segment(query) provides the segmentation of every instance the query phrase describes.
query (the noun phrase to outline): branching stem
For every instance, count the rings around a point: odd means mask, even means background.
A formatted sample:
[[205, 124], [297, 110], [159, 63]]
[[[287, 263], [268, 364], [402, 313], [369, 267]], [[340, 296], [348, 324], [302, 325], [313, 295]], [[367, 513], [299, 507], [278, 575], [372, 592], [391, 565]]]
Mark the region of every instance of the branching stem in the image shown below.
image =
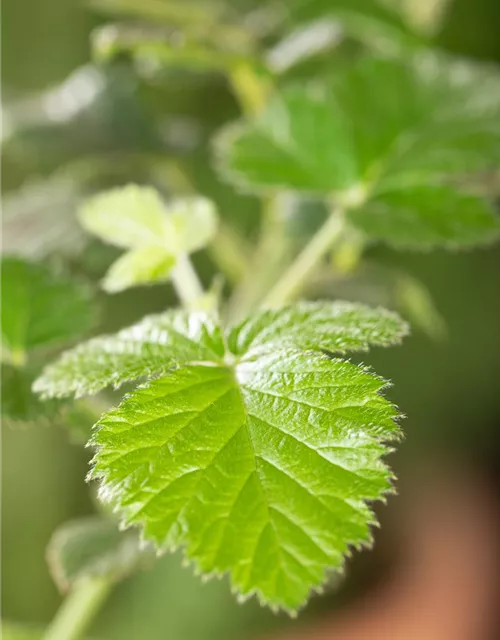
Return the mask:
[[204, 294], [204, 289], [188, 255], [185, 254], [180, 256], [175, 267], [172, 272], [171, 277], [174, 288], [183, 306], [187, 309], [193, 308]]
[[326, 221], [314, 235], [309, 242], [268, 294], [264, 300], [264, 305], [271, 306], [279, 306], [294, 300], [302, 290], [307, 281], [320, 262], [341, 236], [344, 229], [344, 218], [343, 211], [337, 208], [330, 215]]

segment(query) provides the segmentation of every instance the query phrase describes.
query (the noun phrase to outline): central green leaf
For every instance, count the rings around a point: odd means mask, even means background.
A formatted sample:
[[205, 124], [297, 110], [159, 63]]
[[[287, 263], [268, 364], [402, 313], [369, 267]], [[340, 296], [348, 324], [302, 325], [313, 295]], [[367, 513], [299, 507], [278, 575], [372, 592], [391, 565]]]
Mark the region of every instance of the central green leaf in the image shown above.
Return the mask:
[[[331, 354], [398, 342], [407, 328], [394, 313], [347, 303], [309, 303], [283, 309], [260, 311], [237, 326], [224, 331], [205, 315], [178, 312], [150, 318], [114, 337], [98, 338], [67, 353], [38, 380], [37, 389], [48, 396], [93, 391], [107, 384], [156, 374], [100, 419], [90, 443], [97, 448], [91, 476], [100, 480], [100, 495], [122, 514], [125, 525], [142, 524], [144, 535], [162, 549], [182, 548], [204, 574], [229, 573], [234, 586], [243, 597], [255, 593], [263, 603], [293, 611], [305, 602], [310, 591], [322, 587], [328, 570], [340, 570], [349, 547], [371, 543], [370, 527], [376, 520], [366, 502], [382, 498], [391, 488], [391, 473], [382, 460], [388, 442], [399, 436], [396, 408], [379, 394], [387, 382], [366, 369]], [[118, 377], [112, 375], [113, 365], [124, 370]]]

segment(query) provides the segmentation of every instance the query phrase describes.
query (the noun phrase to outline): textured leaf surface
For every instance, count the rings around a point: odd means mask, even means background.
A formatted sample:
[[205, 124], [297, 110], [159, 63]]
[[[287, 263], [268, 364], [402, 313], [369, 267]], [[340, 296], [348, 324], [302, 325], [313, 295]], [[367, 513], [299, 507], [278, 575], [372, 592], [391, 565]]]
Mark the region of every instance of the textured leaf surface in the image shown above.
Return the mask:
[[51, 574], [58, 588], [63, 592], [67, 591], [74, 583], [84, 578], [104, 577], [118, 581], [135, 570], [146, 557], [147, 549], [141, 550], [139, 538], [136, 531], [120, 532], [115, 521], [93, 516], [65, 523], [54, 532], [47, 549], [47, 560]]
[[[394, 313], [346, 303], [310, 303], [278, 310], [263, 311], [224, 333], [205, 315], [170, 314], [149, 318], [139, 326], [120, 332], [120, 345], [134, 343], [127, 376], [159, 375], [127, 396], [119, 407], [102, 416], [91, 442], [97, 448], [92, 476], [101, 479], [100, 496], [118, 509], [127, 524], [142, 524], [146, 538], [167, 550], [182, 546], [203, 573], [230, 573], [234, 588], [243, 595], [257, 594], [263, 603], [294, 610], [304, 603], [311, 589], [320, 589], [328, 569], [341, 569], [348, 548], [370, 543], [374, 516], [365, 502], [381, 498], [390, 488], [391, 473], [380, 458], [387, 451], [385, 443], [398, 437], [397, 410], [379, 394], [387, 382], [365, 369], [330, 354], [399, 342], [407, 327]], [[67, 354], [47, 371], [37, 386], [49, 394], [91, 391], [117, 379], [110, 364], [92, 354], [91, 343]], [[87, 358], [83, 375], [81, 358]]]
[[15, 258], [3, 258], [1, 266], [2, 294], [2, 305], [1, 314], [3, 358], [8, 360], [23, 361], [26, 352], [33, 348], [71, 340], [89, 330], [93, 322], [94, 312], [87, 289], [63, 278], [53, 276], [49, 270], [43, 266]]
[[[351, 220], [369, 234], [398, 246], [445, 245], [461, 246], [490, 241], [498, 229], [498, 221], [481, 199], [454, 192], [441, 185], [450, 183], [450, 177], [498, 167], [500, 163], [500, 73], [464, 62], [454, 63], [433, 55], [417, 55], [410, 65], [388, 60], [367, 59], [335, 75], [326, 90], [308, 86], [292, 89], [275, 98], [258, 121], [230, 126], [217, 140], [221, 169], [232, 181], [249, 190], [285, 188], [334, 195], [348, 211], [363, 203], [362, 211], [352, 213]], [[399, 199], [402, 203], [402, 212], [397, 209]], [[410, 215], [409, 208], [419, 212]]]
[[117, 335], [99, 337], [82, 344], [66, 353], [54, 364], [47, 367], [44, 373], [36, 382], [34, 386], [35, 391], [47, 397], [81, 396], [94, 393], [109, 385], [117, 387], [130, 380], [165, 372], [183, 362], [190, 361], [213, 361], [222, 356], [224, 347], [218, 330], [211, 321], [202, 314], [190, 314], [180, 311], [145, 318], [141, 323], [120, 331]]

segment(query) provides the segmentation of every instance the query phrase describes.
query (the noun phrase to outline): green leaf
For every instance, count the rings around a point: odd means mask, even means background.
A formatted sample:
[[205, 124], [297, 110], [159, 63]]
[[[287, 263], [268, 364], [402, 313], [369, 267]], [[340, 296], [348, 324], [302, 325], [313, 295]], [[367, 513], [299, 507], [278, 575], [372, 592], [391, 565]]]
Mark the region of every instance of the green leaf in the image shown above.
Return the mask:
[[65, 523], [54, 532], [47, 549], [47, 560], [52, 577], [61, 592], [66, 592], [74, 584], [84, 578], [103, 577], [117, 581], [122, 579], [137, 569], [151, 553], [151, 549], [141, 544], [136, 531], [121, 532], [114, 521], [96, 516], [92, 516]]
[[[293, 611], [303, 604], [311, 590], [321, 588], [328, 569], [340, 570], [349, 547], [369, 544], [375, 517], [365, 502], [382, 498], [391, 488], [391, 473], [380, 458], [387, 450], [385, 443], [399, 437], [396, 409], [379, 394], [386, 382], [365, 368], [334, 357], [332, 353], [400, 342], [407, 326], [393, 313], [348, 303], [308, 303], [282, 309], [261, 312], [223, 333], [206, 315], [167, 314], [146, 320], [150, 335], [155, 335], [156, 370], [144, 370], [144, 351], [136, 349], [136, 341], [145, 337], [144, 324], [121, 333], [122, 352], [133, 335], [137, 371], [159, 375], [127, 396], [120, 406], [101, 417], [91, 442], [97, 448], [92, 476], [101, 479], [100, 496], [120, 511], [126, 524], [142, 524], [145, 536], [166, 550], [184, 546], [187, 556], [206, 574], [229, 572], [234, 588], [244, 597], [255, 592], [263, 603]], [[92, 350], [85, 346], [66, 355], [46, 372], [39, 385], [48, 395], [93, 388], [96, 380], [112, 382], [105, 359], [87, 357]], [[78, 371], [77, 360], [86, 364]]]
[[167, 280], [179, 257], [184, 254], [193, 252], [205, 246], [211, 241], [217, 230], [217, 216], [213, 202], [201, 197], [194, 197], [172, 200], [166, 205], [157, 191], [153, 188], [130, 185], [102, 193], [87, 200], [80, 212], [80, 220], [85, 228], [105, 241], [131, 250], [119, 258], [109, 269], [102, 283], [103, 289], [110, 293], [115, 293], [132, 286]]
[[172, 229], [171, 233], [174, 239], [172, 250], [176, 247], [178, 251], [189, 253], [194, 252], [209, 244], [217, 232], [218, 224], [218, 218], [214, 204], [208, 199], [200, 197], [192, 197], [188, 198], [180, 198], [171, 200], [168, 207], [169, 219]]
[[203, 314], [191, 314], [181, 311], [176, 311], [160, 315], [147, 317], [139, 324], [121, 331], [117, 335], [99, 337], [82, 344], [63, 354], [56, 363], [46, 368], [44, 373], [35, 383], [34, 390], [46, 397], [80, 396], [95, 393], [110, 384], [117, 388], [127, 381], [156, 374], [163, 373], [185, 361], [211, 361], [223, 356], [224, 349], [219, 329]]
[[420, 54], [407, 63], [389, 60], [365, 59], [337, 74], [323, 91], [316, 86], [295, 87], [275, 97], [264, 114], [255, 121], [229, 126], [219, 138], [217, 149], [222, 172], [240, 187], [255, 191], [285, 189], [321, 193], [330, 201], [335, 200], [347, 210], [352, 224], [369, 234], [398, 246], [466, 246], [490, 241], [495, 235], [498, 223], [487, 204], [478, 197], [463, 194], [452, 184], [465, 175], [498, 167], [500, 160], [500, 74], [494, 70], [464, 62], [454, 63], [442, 56]]
[[382, 240], [399, 247], [421, 249], [443, 246], [451, 249], [476, 245], [494, 241], [500, 236], [500, 226], [493, 207], [483, 197], [458, 191], [450, 186], [436, 186], [431, 185], [411, 187], [403, 190], [387, 192], [373, 198], [362, 207], [350, 212], [350, 221], [359, 229], [363, 230], [369, 237]]
[[67, 404], [60, 400], [54, 399], [47, 401], [41, 401], [39, 397], [32, 392], [31, 387], [39, 372], [25, 367], [19, 368], [2, 364], [1, 369], [1, 415], [4, 424], [13, 427], [25, 427], [35, 424], [52, 424], [60, 421]]
[[85, 229], [108, 243], [121, 247], [130, 248], [148, 245], [164, 245], [169, 230], [163, 202], [157, 191], [152, 188], [129, 185], [107, 191], [88, 199], [82, 207], [79, 214], [80, 222]]
[[133, 286], [168, 280], [171, 272], [176, 263], [175, 257], [167, 254], [163, 248], [156, 245], [144, 245], [131, 250], [125, 253], [111, 265], [101, 284], [103, 289], [109, 293], [116, 293]]
[[3, 358], [15, 364], [23, 364], [28, 351], [35, 348], [69, 341], [88, 331], [93, 323], [94, 313], [88, 289], [64, 278], [54, 276], [46, 267], [19, 259], [6, 257], [1, 260], [2, 303], [1, 315]]
[[357, 180], [357, 170], [346, 118], [334, 104], [325, 99], [325, 95], [294, 87], [273, 99], [264, 113], [254, 123], [230, 125], [216, 141], [216, 150], [223, 172], [241, 187], [256, 190], [273, 190], [281, 188], [292, 188], [296, 190], [322, 192], [341, 191], [350, 187]]
[[256, 312], [249, 318], [228, 332], [227, 343], [231, 352], [238, 355], [253, 351], [272, 349], [274, 344], [280, 348], [284, 347], [305, 350], [318, 348], [318, 344], [323, 344], [322, 348], [330, 352], [343, 354], [349, 351], [366, 351], [371, 346], [388, 346], [398, 342], [405, 336], [407, 328], [398, 316], [392, 312], [355, 303], [338, 301], [332, 304], [302, 303], [282, 309], [270, 309]]

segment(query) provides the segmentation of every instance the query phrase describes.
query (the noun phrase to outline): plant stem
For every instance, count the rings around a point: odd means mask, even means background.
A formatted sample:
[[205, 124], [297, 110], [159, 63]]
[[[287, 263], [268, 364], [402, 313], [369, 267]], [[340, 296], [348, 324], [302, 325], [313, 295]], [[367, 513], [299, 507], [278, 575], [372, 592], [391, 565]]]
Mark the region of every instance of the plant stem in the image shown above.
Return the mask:
[[113, 582], [104, 578], [88, 578], [76, 584], [64, 601], [44, 635], [44, 640], [77, 640], [81, 638], [89, 626], [98, 610], [105, 600], [113, 586]]
[[282, 270], [288, 256], [288, 245], [286, 238], [285, 222], [280, 210], [281, 202], [279, 195], [264, 199], [262, 204], [263, 208], [259, 240], [249, 267], [239, 286], [235, 290], [228, 307], [228, 319], [232, 322], [237, 321], [246, 315], [250, 310], [258, 305]]
[[316, 233], [291, 265], [268, 294], [263, 303], [268, 306], [278, 306], [288, 303], [295, 299], [314, 270], [342, 233], [344, 229], [344, 219], [343, 212], [339, 209], [335, 209], [322, 226]]
[[248, 117], [254, 117], [262, 111], [267, 102], [269, 91], [269, 83], [259, 76], [252, 65], [245, 61], [241, 61], [234, 65], [232, 69], [229, 73], [229, 77], [233, 91], [237, 99], [244, 114]]
[[176, 265], [172, 272], [171, 277], [174, 288], [183, 306], [188, 309], [196, 306], [196, 304], [204, 294], [204, 289], [192, 264], [190, 259], [186, 253], [179, 257]]

